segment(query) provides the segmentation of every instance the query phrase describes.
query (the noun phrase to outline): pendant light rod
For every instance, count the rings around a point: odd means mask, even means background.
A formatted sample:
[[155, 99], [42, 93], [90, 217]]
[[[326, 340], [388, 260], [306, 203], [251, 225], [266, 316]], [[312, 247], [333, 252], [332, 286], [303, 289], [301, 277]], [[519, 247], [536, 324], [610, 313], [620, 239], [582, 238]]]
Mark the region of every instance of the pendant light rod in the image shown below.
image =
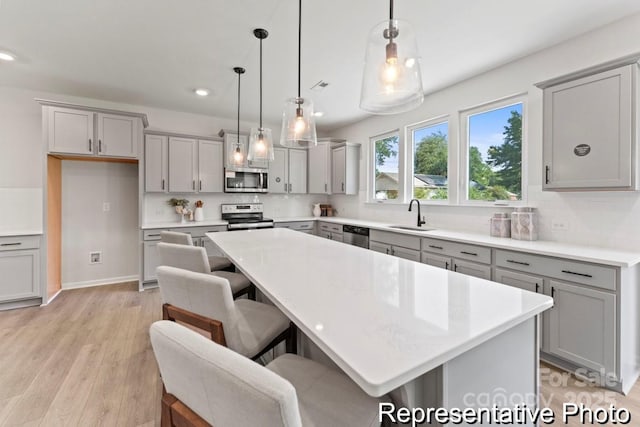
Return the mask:
[[241, 86], [240, 88], [241, 82], [241, 76], [244, 72], [245, 74], [245, 69], [241, 67], [234, 67], [234, 73], [235, 71], [238, 75], [238, 96], [237, 119], [237, 146], [239, 146], [240, 140], [240, 106]]
[[262, 28], [258, 28], [253, 31], [255, 37], [260, 40], [260, 53], [259, 84], [259, 92], [260, 90], [259, 99], [260, 103], [259, 114], [259, 128], [262, 129], [263, 127], [263, 113], [262, 109], [263, 99], [263, 46], [263, 40], [268, 37], [268, 31]]
[[302, 0], [299, 0], [299, 17], [298, 40], [298, 98], [301, 98], [301, 43], [302, 21]]
[[389, 20], [393, 20], [394, 12], [394, 0], [390, 0], [390, 5]]

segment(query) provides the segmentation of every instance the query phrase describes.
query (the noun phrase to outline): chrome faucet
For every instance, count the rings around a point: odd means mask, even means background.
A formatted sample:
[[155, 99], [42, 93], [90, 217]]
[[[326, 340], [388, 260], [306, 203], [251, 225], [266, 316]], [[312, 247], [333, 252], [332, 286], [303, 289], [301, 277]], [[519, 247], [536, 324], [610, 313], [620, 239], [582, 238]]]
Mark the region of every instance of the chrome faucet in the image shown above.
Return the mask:
[[410, 202], [408, 211], [411, 212], [412, 210], [412, 206], [414, 201], [416, 202], [418, 207], [417, 216], [417, 226], [420, 227], [424, 224], [426, 223], [423, 217], [421, 217], [421, 208], [420, 203], [418, 199], [412, 199]]

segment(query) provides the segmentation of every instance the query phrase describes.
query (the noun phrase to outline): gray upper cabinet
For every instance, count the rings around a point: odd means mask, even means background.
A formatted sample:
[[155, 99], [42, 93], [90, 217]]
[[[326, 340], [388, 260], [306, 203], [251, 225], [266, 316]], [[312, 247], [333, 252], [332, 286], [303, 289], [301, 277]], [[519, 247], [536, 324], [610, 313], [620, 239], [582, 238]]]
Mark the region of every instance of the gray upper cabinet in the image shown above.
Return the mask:
[[359, 175], [360, 145], [351, 143], [346, 143], [339, 146], [332, 148], [331, 157], [331, 172], [332, 180], [331, 192], [334, 194], [341, 194], [354, 195], [358, 194], [359, 188]]
[[318, 139], [318, 145], [309, 147], [308, 152], [308, 192], [311, 194], [331, 194], [331, 141]]
[[544, 129], [543, 154], [543, 190], [638, 190], [636, 173], [637, 153], [635, 105], [637, 100], [636, 85], [638, 69], [637, 58], [627, 65], [609, 64], [537, 85], [544, 89], [543, 112]]
[[192, 193], [196, 192], [197, 162], [197, 155], [198, 141], [195, 139], [175, 137], [169, 137], [169, 192]]
[[144, 165], [145, 169], [145, 192], [168, 192], [168, 136], [156, 135], [145, 135]]
[[93, 155], [94, 151], [94, 112], [57, 107], [48, 107], [48, 138], [49, 152], [66, 154]]
[[301, 149], [291, 149], [276, 147], [274, 150], [274, 160], [269, 164], [268, 183], [269, 193], [307, 194], [307, 150]]
[[97, 113], [98, 133], [98, 141], [97, 154], [101, 156], [136, 158], [138, 150], [137, 145], [138, 145], [139, 119], [135, 117], [121, 116], [111, 114]]
[[206, 192], [219, 193], [223, 192], [223, 141], [198, 140], [198, 191], [202, 193]]

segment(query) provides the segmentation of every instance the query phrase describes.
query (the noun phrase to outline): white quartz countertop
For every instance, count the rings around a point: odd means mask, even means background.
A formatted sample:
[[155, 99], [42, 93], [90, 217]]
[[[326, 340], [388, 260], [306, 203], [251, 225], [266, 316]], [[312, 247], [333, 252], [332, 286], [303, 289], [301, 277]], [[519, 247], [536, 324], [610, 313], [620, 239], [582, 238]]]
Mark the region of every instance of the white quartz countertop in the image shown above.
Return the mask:
[[368, 394], [380, 396], [408, 382], [551, 307], [554, 302], [550, 297], [345, 244], [290, 230], [277, 228], [269, 229], [206, 234], [246, 276]]
[[[493, 248], [519, 251], [533, 254], [565, 258], [581, 261], [620, 267], [632, 267], [640, 262], [640, 252], [618, 251], [620, 250], [547, 241], [523, 241], [506, 238], [498, 238], [483, 234], [435, 229], [427, 231], [415, 231], [392, 228], [390, 223], [339, 217], [286, 217], [282, 218], [274, 218], [274, 222], [320, 221], [359, 226], [379, 230], [415, 236], [437, 238], [464, 243], [488, 246]], [[190, 222], [183, 224], [177, 222], [155, 223], [145, 224], [140, 228], [145, 229], [170, 228], [227, 225], [226, 221], [219, 219], [199, 222]], [[403, 224], [407, 226], [412, 226], [415, 224]]]
[[0, 231], [0, 237], [26, 236], [37, 235], [41, 235], [43, 234], [42, 230], [23, 230], [13, 231], [9, 230], [11, 231]]

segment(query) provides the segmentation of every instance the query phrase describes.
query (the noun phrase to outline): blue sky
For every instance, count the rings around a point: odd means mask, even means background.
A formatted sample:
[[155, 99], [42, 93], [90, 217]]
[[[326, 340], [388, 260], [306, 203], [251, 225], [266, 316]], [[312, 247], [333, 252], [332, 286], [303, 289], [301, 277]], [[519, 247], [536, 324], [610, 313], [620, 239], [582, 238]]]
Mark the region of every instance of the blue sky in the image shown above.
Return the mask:
[[[522, 115], [522, 103], [513, 105], [471, 116], [469, 118], [470, 145], [478, 147], [482, 155], [483, 160], [487, 160], [487, 152], [490, 146], [502, 144], [504, 128], [508, 123], [508, 120], [511, 115], [511, 111], [517, 111]], [[444, 135], [448, 135], [448, 131], [447, 122], [419, 129], [415, 131], [415, 141], [420, 141], [424, 137], [436, 132], [441, 131]], [[383, 172], [398, 172], [398, 158], [395, 156], [386, 160], [379, 170]], [[398, 146], [393, 148], [398, 153]]]

